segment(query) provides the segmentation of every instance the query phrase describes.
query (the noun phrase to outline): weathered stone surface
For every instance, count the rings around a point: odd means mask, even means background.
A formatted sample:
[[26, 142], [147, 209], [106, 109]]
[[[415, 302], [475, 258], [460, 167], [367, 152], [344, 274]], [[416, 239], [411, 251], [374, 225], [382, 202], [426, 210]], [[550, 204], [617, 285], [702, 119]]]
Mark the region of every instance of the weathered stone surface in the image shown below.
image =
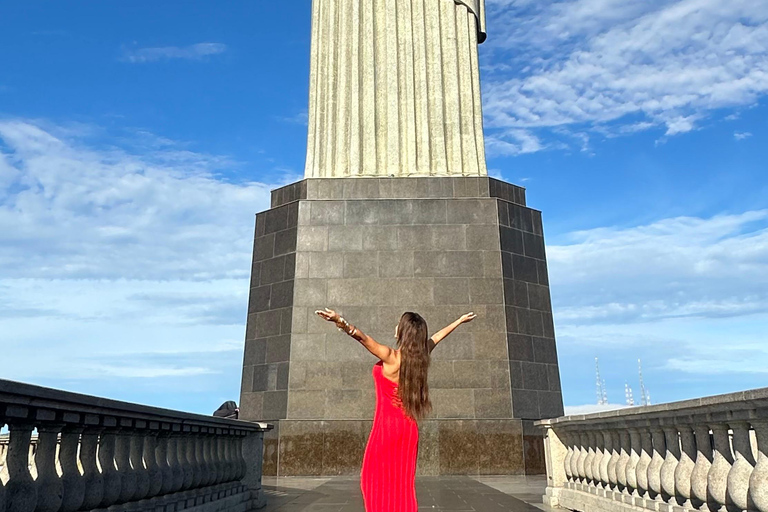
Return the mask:
[[[242, 409], [244, 417], [292, 424], [286, 434], [268, 435], [265, 444], [265, 471], [272, 474], [319, 475], [351, 474], [358, 470], [368, 432], [342, 427], [372, 420], [375, 401], [371, 372], [375, 359], [352, 340], [313, 314], [316, 309], [330, 306], [382, 343], [394, 343], [394, 328], [403, 311], [413, 310], [423, 314], [433, 332], [470, 310], [478, 313], [478, 320], [462, 327], [435, 350], [429, 379], [434, 412], [422, 427], [427, 432], [420, 461], [422, 474], [539, 471], [541, 460], [525, 461], [526, 454], [540, 458], [537, 441], [506, 431], [521, 421], [562, 415], [562, 400], [539, 213], [524, 206], [524, 190], [488, 177], [476, 178], [393, 178], [306, 180], [273, 194], [273, 203], [287, 212], [279, 215], [258, 214], [244, 366]], [[332, 453], [332, 449], [344, 451], [343, 443], [357, 438], [363, 439], [360, 453]], [[490, 460], [502, 441], [512, 443], [498, 461]], [[479, 425], [494, 425], [490, 433], [482, 434]], [[278, 246], [296, 250], [278, 255]], [[459, 442], [464, 429], [472, 439]], [[281, 237], [296, 236], [295, 245]], [[257, 246], [261, 240], [268, 246], [262, 250]]]

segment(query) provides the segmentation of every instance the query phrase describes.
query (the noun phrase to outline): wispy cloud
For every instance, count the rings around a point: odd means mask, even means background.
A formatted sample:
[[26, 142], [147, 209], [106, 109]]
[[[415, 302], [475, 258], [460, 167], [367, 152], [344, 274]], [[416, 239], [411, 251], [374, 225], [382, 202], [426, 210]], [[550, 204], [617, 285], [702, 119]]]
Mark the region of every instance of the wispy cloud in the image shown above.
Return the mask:
[[750, 137], [752, 137], [752, 133], [748, 132], [735, 132], [734, 134], [734, 138], [738, 141], [744, 140]]
[[200, 60], [215, 55], [223, 53], [227, 50], [227, 45], [222, 43], [215, 43], [205, 42], [182, 47], [175, 46], [161, 47], [133, 48], [124, 48], [122, 59], [132, 63], [145, 63], [171, 59]]
[[606, 132], [618, 135], [656, 128], [669, 137], [694, 130], [717, 109], [750, 106], [768, 92], [768, 4], [749, 0], [651, 0], [644, 2], [627, 2], [619, 0], [562, 0], [550, 2], [533, 2], [517, 0], [490, 0], [494, 33], [488, 43], [493, 62], [505, 62], [505, 66], [487, 65], [484, 97], [486, 122], [490, 132], [498, 138], [524, 130], [535, 134], [545, 142], [538, 149], [551, 147], [549, 140], [559, 140], [557, 130]]
[[[104, 142], [102, 130], [80, 126], [61, 126], [25, 120], [0, 120], [0, 329], [3, 346], [4, 377], [82, 391], [104, 389], [117, 398], [140, 399], [116, 384], [126, 378], [150, 382], [162, 379], [166, 390], [193, 386], [200, 393], [176, 406], [205, 411], [219, 405], [202, 401], [236, 397], [239, 388], [241, 355], [248, 296], [254, 214], [269, 207], [269, 190], [283, 183], [231, 182], [222, 177], [231, 159], [193, 151], [189, 146], [145, 132]], [[142, 400], [163, 403], [160, 388], [146, 386]]]

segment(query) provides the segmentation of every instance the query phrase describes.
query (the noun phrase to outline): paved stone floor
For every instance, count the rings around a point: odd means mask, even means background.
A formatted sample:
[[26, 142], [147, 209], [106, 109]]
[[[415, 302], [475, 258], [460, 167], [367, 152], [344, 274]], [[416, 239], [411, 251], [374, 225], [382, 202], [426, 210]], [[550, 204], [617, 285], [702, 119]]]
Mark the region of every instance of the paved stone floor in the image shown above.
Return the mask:
[[[539, 512], [552, 510], [542, 504], [542, 497], [546, 485], [545, 477], [503, 477], [418, 477], [416, 485], [420, 511], [447, 512]], [[264, 512], [365, 512], [357, 478], [273, 478], [266, 477], [263, 483], [269, 502]]]

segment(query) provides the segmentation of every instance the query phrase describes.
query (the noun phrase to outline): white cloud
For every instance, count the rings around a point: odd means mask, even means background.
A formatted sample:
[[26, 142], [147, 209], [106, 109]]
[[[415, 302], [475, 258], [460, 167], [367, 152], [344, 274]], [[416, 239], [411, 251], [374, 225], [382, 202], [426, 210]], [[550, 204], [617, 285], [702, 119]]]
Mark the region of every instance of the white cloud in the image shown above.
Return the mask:
[[214, 43], [206, 42], [183, 47], [172, 46], [164, 47], [132, 48], [124, 48], [123, 59], [131, 63], [143, 63], [174, 59], [195, 60], [199, 60], [214, 55], [224, 53], [227, 49], [227, 45], [220, 43]]
[[752, 136], [752, 133], [748, 132], [735, 132], [734, 134], [734, 138], [738, 141], [744, 140]]
[[492, 134], [521, 130], [552, 135], [554, 129], [609, 131], [618, 134], [660, 127], [670, 136], [690, 131], [717, 109], [752, 105], [768, 91], [768, 3], [749, 0], [649, 0], [645, 2], [628, 2], [617, 0], [565, 0], [539, 3], [510, 0], [490, 1], [493, 34], [487, 44], [495, 62], [505, 61], [504, 70], [496, 66], [487, 67], [484, 98], [486, 122]]
[[[156, 383], [147, 394], [157, 404], [164, 386], [199, 389], [200, 400], [234, 397], [239, 387], [255, 213], [269, 207], [269, 190], [283, 183], [228, 182], [224, 173], [232, 163], [225, 157], [194, 152], [188, 146], [147, 133], [105, 143], [99, 128], [53, 126], [21, 120], [0, 121], [0, 330], [2, 334], [3, 378], [53, 385], [87, 392], [110, 387], [113, 397], [136, 398], [122, 383], [127, 379]], [[217, 405], [191, 401], [178, 406], [204, 411]]]

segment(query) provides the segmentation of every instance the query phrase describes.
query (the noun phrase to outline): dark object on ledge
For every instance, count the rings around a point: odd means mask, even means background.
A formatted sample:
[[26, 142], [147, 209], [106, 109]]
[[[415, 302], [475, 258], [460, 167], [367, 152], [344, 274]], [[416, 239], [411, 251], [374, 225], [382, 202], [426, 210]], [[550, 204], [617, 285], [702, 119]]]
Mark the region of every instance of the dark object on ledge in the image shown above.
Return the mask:
[[227, 401], [219, 407], [219, 409], [214, 412], [212, 416], [230, 419], [238, 419], [239, 414], [239, 410], [235, 401]]

